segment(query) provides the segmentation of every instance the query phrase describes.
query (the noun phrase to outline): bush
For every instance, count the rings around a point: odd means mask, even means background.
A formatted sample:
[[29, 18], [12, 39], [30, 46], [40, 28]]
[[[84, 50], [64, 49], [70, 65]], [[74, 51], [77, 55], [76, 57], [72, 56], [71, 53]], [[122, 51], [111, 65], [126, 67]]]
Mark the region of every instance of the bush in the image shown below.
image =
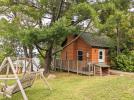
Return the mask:
[[133, 72], [134, 72], [134, 53], [133, 52], [131, 53], [125, 54], [121, 54], [117, 56], [114, 60], [115, 66], [116, 64], [116, 69], [124, 71]]
[[2, 52], [0, 52], [0, 65], [5, 57], [5, 54]]

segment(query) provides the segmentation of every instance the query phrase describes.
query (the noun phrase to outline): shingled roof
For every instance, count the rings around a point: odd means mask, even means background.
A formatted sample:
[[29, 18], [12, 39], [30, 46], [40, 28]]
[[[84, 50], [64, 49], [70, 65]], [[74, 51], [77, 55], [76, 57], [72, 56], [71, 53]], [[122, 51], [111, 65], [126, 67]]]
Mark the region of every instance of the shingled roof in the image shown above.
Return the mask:
[[84, 39], [85, 42], [94, 47], [98, 47], [109, 48], [111, 46], [111, 42], [110, 38], [106, 36], [102, 36], [101, 34], [101, 36], [97, 36], [90, 33], [84, 33], [80, 36]]
[[[92, 33], [81, 33], [83, 34], [79, 37], [83, 38], [83, 39], [85, 42], [93, 47], [96, 47], [107, 48], [111, 47], [112, 43], [111, 39], [109, 37], [101, 35], [102, 36], [95, 35]], [[61, 45], [62, 47], [66, 45], [67, 41], [67, 37]], [[74, 34], [75, 38], [78, 34]]]

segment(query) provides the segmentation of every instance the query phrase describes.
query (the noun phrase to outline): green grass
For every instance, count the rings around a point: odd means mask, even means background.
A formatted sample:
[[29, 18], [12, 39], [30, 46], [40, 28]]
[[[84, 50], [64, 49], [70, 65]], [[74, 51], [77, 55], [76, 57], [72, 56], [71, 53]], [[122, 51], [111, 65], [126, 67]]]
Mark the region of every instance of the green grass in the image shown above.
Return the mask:
[[[26, 93], [29, 99], [30, 100], [134, 100], [134, 77], [132, 76], [102, 76], [104, 77], [96, 76], [89, 76], [91, 77], [86, 76], [82, 76], [74, 74], [60, 73], [54, 73], [57, 77], [54, 79], [49, 80], [50, 85], [52, 86], [53, 90], [51, 91], [45, 86], [44, 85], [42, 80], [37, 80], [33, 86], [32, 88], [26, 89]], [[4, 98], [1, 96], [0, 97], [1, 100], [23, 100], [23, 99], [20, 92], [14, 95], [13, 95], [12, 99], [8, 99]]]

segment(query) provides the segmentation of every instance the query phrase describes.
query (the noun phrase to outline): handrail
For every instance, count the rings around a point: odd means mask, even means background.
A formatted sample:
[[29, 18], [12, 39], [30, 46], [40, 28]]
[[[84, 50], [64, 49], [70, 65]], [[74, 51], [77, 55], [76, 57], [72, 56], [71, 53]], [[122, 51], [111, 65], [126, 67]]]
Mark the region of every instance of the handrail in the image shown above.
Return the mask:
[[18, 78], [0, 78], [0, 80], [16, 80]]

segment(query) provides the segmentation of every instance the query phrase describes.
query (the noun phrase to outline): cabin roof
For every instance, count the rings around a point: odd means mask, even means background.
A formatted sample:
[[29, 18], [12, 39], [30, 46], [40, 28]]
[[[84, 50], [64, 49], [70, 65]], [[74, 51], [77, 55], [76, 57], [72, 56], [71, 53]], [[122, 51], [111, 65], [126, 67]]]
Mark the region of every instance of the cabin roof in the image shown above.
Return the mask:
[[85, 42], [94, 47], [98, 47], [109, 48], [111, 46], [110, 39], [109, 37], [103, 35], [99, 36], [94, 35], [89, 33], [84, 33], [80, 36], [84, 39]]
[[[111, 47], [111, 41], [109, 37], [103, 35], [97, 36], [99, 35], [95, 35], [92, 33], [81, 33], [83, 34], [79, 37], [83, 38], [83, 39], [85, 42], [93, 47], [107, 48]], [[66, 45], [67, 41], [67, 37], [64, 42], [63, 42], [61, 46], [64, 47], [62, 46]], [[75, 38], [77, 34], [74, 34]]]

